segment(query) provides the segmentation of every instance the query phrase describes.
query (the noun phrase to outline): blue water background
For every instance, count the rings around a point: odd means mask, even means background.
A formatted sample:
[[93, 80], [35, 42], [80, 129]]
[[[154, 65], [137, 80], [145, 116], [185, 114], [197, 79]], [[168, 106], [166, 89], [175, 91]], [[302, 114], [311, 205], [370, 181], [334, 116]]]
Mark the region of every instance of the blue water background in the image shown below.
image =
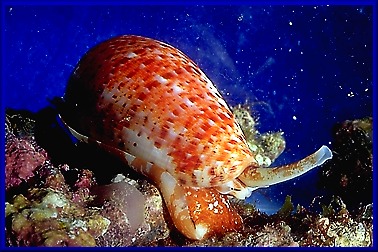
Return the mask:
[[[124, 34], [136, 34], [154, 38], [168, 43], [180, 49], [196, 62], [216, 85], [230, 105], [248, 102], [253, 105], [259, 119], [260, 131], [283, 130], [288, 147], [275, 164], [283, 164], [295, 161], [311, 153], [324, 144], [330, 145], [332, 141], [331, 132], [333, 125], [338, 122], [372, 116], [373, 90], [372, 56], [373, 23], [371, 6], [357, 5], [343, 6], [309, 5], [301, 6], [255, 5], [224, 5], [220, 6], [204, 5], [177, 6], [109, 5], [96, 6], [90, 5], [63, 6], [53, 5], [14, 5], [5, 7], [3, 42], [4, 64], [3, 69], [3, 105], [9, 108], [30, 110], [36, 112], [50, 105], [48, 99], [63, 96], [68, 78], [79, 59], [89, 48], [113, 36]], [[317, 170], [298, 178], [269, 188], [256, 191], [249, 200], [257, 203], [262, 211], [273, 212], [281, 205], [286, 195], [291, 194], [294, 204], [308, 205], [314, 196], [322, 194], [316, 186]]]

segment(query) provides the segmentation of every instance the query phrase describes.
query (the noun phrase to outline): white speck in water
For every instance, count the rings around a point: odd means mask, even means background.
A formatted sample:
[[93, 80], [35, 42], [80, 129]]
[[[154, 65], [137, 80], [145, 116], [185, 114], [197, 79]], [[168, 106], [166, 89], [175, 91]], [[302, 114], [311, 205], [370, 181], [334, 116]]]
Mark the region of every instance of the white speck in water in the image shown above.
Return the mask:
[[295, 115], [291, 118], [293, 118], [293, 120], [297, 120], [297, 117]]
[[294, 24], [290, 21], [289, 20], [289, 25], [292, 26]]
[[243, 14], [242, 14], [238, 17], [238, 21], [242, 21], [243, 19]]

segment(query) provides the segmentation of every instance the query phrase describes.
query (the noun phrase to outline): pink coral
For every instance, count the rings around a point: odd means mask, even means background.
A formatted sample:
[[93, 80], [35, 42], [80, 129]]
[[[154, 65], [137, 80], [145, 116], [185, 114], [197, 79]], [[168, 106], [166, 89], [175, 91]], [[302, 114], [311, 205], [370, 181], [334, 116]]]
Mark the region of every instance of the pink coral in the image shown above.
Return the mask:
[[47, 159], [47, 155], [46, 151], [41, 148], [36, 146], [31, 140], [20, 139], [10, 135], [7, 139], [5, 146], [5, 160], [6, 182], [6, 188], [7, 190], [13, 187], [19, 186], [23, 181], [27, 181], [26, 182], [34, 176], [34, 172], [38, 167], [42, 166]]

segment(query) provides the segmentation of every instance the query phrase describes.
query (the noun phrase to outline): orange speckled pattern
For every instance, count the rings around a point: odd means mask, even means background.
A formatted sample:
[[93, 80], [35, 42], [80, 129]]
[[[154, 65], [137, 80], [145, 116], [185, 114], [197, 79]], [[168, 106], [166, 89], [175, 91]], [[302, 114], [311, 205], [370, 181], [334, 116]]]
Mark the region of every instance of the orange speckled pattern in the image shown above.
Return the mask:
[[215, 188], [204, 188], [198, 189], [187, 187], [186, 190], [186, 197], [192, 221], [198, 226], [200, 225], [209, 229], [206, 235], [208, 236], [214, 234], [222, 234], [227, 232], [240, 230], [243, 226], [243, 221], [241, 217], [231, 205], [226, 195], [220, 194]]
[[162, 42], [138, 36], [119, 36], [100, 44], [89, 51], [80, 61], [70, 79], [64, 99], [70, 108], [70, 113], [63, 116], [66, 122], [82, 134], [108, 145], [112, 146], [164, 168], [176, 178], [182, 185], [207, 187], [220, 185], [237, 177], [251, 163], [252, 155], [247, 145], [241, 130], [228, 106], [212, 83], [193, 61], [176, 48]]

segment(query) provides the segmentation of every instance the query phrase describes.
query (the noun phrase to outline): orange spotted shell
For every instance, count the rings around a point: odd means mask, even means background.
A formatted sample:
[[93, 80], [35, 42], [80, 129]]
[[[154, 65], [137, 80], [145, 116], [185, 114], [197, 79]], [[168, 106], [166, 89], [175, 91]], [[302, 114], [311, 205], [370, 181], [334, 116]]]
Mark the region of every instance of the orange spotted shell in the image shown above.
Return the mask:
[[195, 63], [179, 50], [160, 41], [137, 36], [119, 36], [104, 42], [91, 49], [79, 62], [70, 78], [64, 97], [65, 108], [62, 112], [61, 117], [73, 135], [82, 141], [94, 143], [124, 160], [132, 168], [150, 178], [160, 190], [176, 228], [186, 236], [193, 239], [202, 239], [211, 234], [222, 234], [230, 230], [238, 230], [241, 226], [242, 220], [239, 214], [231, 207], [225, 194], [229, 194], [241, 199], [248, 197], [252, 191], [260, 187], [265, 187], [297, 177], [320, 165], [333, 156], [329, 147], [322, 146], [319, 150], [303, 159], [289, 165], [268, 169], [258, 166], [241, 130], [230, 109], [214, 85]]
[[151, 39], [137, 36], [119, 36], [100, 44], [89, 51], [80, 61], [70, 79], [64, 98], [70, 113], [63, 117], [67, 124], [85, 136], [123, 151], [164, 168], [183, 185], [199, 187], [211, 187], [221, 185], [236, 178], [253, 161], [252, 154], [246, 143], [244, 136], [229, 107], [211, 81], [195, 63], [179, 50], [165, 43]]

